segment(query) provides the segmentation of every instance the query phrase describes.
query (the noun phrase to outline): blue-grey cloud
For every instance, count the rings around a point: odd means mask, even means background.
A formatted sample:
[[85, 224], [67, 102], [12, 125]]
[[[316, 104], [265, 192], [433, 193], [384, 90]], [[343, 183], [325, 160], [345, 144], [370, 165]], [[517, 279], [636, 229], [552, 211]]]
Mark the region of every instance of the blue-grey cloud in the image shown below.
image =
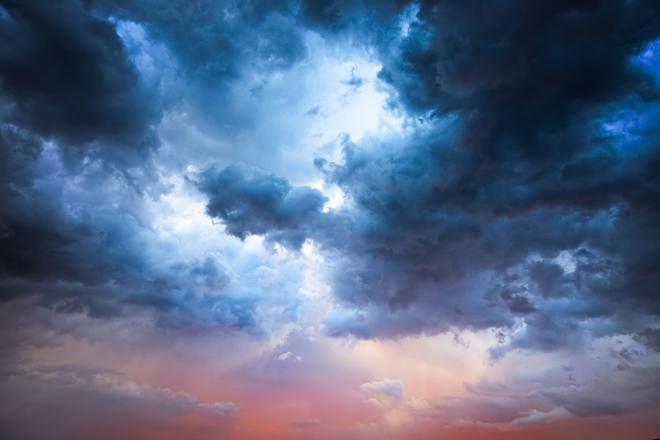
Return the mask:
[[[36, 439], [46, 437], [57, 439], [80, 439], [92, 437], [103, 439], [122, 437], [135, 439], [160, 435], [163, 430], [184, 437], [209, 436], [227, 438], [234, 428], [234, 414], [237, 406], [230, 402], [219, 402], [205, 403], [186, 393], [141, 385], [130, 381], [115, 372], [75, 366], [46, 366], [26, 366], [9, 381], [3, 381], [0, 385], [0, 394], [13, 396], [11, 405], [6, 406], [0, 418], [3, 436], [8, 439]], [[39, 423], [34, 423], [31, 418], [34, 412], [43, 412]], [[191, 424], [186, 418], [194, 418]]]
[[326, 198], [319, 191], [308, 187], [293, 187], [284, 179], [257, 171], [247, 172], [239, 167], [231, 166], [222, 170], [210, 169], [202, 173], [198, 186], [209, 198], [207, 209], [208, 215], [222, 220], [229, 234], [245, 239], [250, 234], [267, 235], [277, 241], [281, 241], [296, 248], [300, 247], [305, 238], [304, 229], [310, 228], [320, 214]]
[[[45, 147], [41, 139], [11, 124], [0, 127], [0, 151], [3, 156], [3, 179], [0, 183], [0, 194], [3, 202], [0, 208], [0, 296], [4, 301], [36, 296], [42, 305], [63, 312], [83, 312], [98, 318], [117, 317], [131, 307], [149, 308], [158, 312], [157, 322], [163, 325], [217, 325], [229, 328], [253, 328], [257, 326], [253, 318], [255, 297], [241, 296], [227, 290], [228, 278], [222, 265], [214, 258], [202, 255], [197, 259], [182, 258], [172, 266], [164, 265], [145, 251], [144, 243], [156, 238], [145, 224], [149, 219], [144, 213], [143, 195], [121, 176], [100, 166], [88, 166], [84, 172], [69, 173], [52, 147]], [[94, 188], [93, 192], [73, 190], [78, 185]]]
[[[305, 48], [290, 12], [284, 4], [269, 3], [235, 4], [210, 2], [196, 5], [185, 3], [164, 8], [156, 3], [121, 1], [66, 1], [56, 5], [37, 2], [2, 2], [0, 13], [2, 41], [0, 45], [0, 98], [2, 102], [0, 134], [1, 171], [0, 250], [1, 295], [6, 301], [31, 295], [62, 312], [84, 311], [94, 317], [113, 317], [126, 312], [126, 306], [157, 309], [159, 323], [170, 325], [218, 325], [230, 328], [255, 328], [254, 311], [259, 294], [248, 293], [241, 287], [228, 288], [229, 279], [216, 259], [203, 254], [196, 259], [184, 258], [168, 267], [147, 251], [147, 244], [157, 242], [145, 204], [168, 190], [155, 173], [153, 159], [160, 145], [155, 127], [173, 99], [184, 99], [179, 91], [161, 90], [142, 77], [139, 48], [127, 47], [126, 35], [120, 35], [120, 23], [134, 23], [172, 54], [175, 65], [169, 66], [193, 85], [186, 97], [199, 108], [208, 88], [223, 94], [227, 84], [240, 76], [244, 65], [258, 61], [258, 70], [286, 69], [305, 56]], [[280, 215], [287, 220], [298, 215], [296, 204], [313, 201], [304, 190], [291, 191]], [[223, 125], [240, 125], [231, 112], [223, 116]]]
[[3, 102], [3, 119], [47, 139], [54, 139], [64, 145], [63, 154], [80, 161], [87, 156], [104, 159], [115, 165], [126, 166], [143, 161], [148, 153], [157, 147], [157, 138], [153, 128], [161, 113], [157, 96], [141, 83], [138, 73], [128, 58], [114, 25], [107, 19], [95, 14], [92, 5], [76, 0], [68, 0], [55, 4], [31, 1], [3, 2], [0, 18], [0, 96]]
[[[327, 184], [339, 186], [348, 201], [343, 207], [324, 211], [325, 195], [309, 186], [296, 186], [268, 172], [231, 165], [206, 169], [194, 183], [207, 199], [207, 215], [222, 222], [228, 234], [243, 239], [255, 234], [298, 250], [306, 238], [314, 240], [333, 262], [327, 275], [337, 305], [325, 324], [329, 334], [386, 337], [454, 329], [511, 328], [522, 320], [527, 330], [511, 336], [499, 354], [513, 348], [550, 350], [578, 346], [589, 335], [633, 333], [651, 344], [660, 309], [657, 293], [660, 273], [658, 239], [660, 142], [655, 127], [660, 119], [656, 66], [659, 8], [651, 1], [539, 2], [396, 2], [185, 2], [169, 4], [115, 0], [85, 2], [70, 0], [57, 6], [31, 2], [4, 2], [0, 14], [3, 42], [0, 46], [1, 148], [0, 269], [5, 300], [33, 294], [64, 310], [86, 309], [96, 316], [116, 316], [128, 305], [161, 310], [164, 322], [213, 322], [233, 328], [254, 328], [259, 294], [239, 295], [219, 262], [205, 254], [163, 266], [144, 243], [158, 240], [144, 215], [146, 203], [165, 191], [152, 162], [160, 144], [155, 131], [163, 113], [175, 108], [212, 134], [225, 135], [230, 149], [241, 150], [243, 134], [259, 123], [251, 111], [260, 89], [241, 90], [296, 66], [308, 56], [305, 35], [312, 32], [331, 42], [347, 39], [369, 47], [382, 66], [379, 77], [390, 93], [389, 104], [409, 118], [404, 133], [384, 139], [366, 137], [357, 144], [344, 137], [342, 158], [318, 158], [315, 165]], [[134, 23], [172, 56], [172, 67], [184, 85], [170, 95], [147, 85], [117, 30], [117, 23]], [[93, 188], [70, 196], [63, 188], [75, 185]], [[232, 158], [208, 156], [202, 162], [226, 164]], [[163, 163], [160, 170], [180, 172], [179, 164]], [[268, 143], [255, 153], [270, 157]], [[348, 85], [359, 87], [361, 79], [352, 76]]]
[[[380, 77], [397, 91], [404, 107], [432, 128], [394, 141], [365, 140], [360, 146], [345, 140], [343, 160], [335, 163], [320, 159], [316, 162], [328, 182], [340, 186], [351, 203], [346, 207], [326, 214], [309, 229], [308, 222], [288, 222], [286, 229], [311, 238], [338, 255], [331, 280], [335, 297], [345, 309], [328, 320], [330, 334], [352, 333], [364, 337], [447, 330], [452, 327], [479, 328], [511, 325], [516, 317], [524, 319], [529, 328], [508, 346], [549, 350], [577, 344], [585, 335], [638, 331], [634, 327], [657, 319], [660, 305], [656, 299], [657, 260], [658, 212], [657, 166], [660, 157], [658, 137], [650, 127], [659, 119], [655, 78], [635, 60], [644, 47], [658, 37], [657, 8], [645, 2], [623, 4], [605, 1], [575, 4], [551, 2], [533, 7], [518, 1], [503, 7], [495, 3], [466, 4], [422, 2], [407, 33], [402, 33], [394, 16], [401, 10], [385, 7], [373, 15], [359, 7], [337, 3], [331, 8], [310, 9], [315, 23], [330, 35], [352, 32], [361, 21], [384, 14], [374, 32], [385, 32], [379, 49], [383, 67]], [[282, 227], [273, 215], [244, 209], [235, 224], [226, 213], [223, 218], [239, 237], [249, 231], [274, 238]], [[611, 327], [590, 328], [589, 321], [597, 318], [612, 322]], [[563, 252], [574, 260], [570, 269], [557, 263]], [[611, 126], [630, 127], [630, 120], [638, 121], [635, 132], [618, 131]], [[478, 14], [492, 16], [492, 26], [483, 26]], [[627, 320], [629, 313], [639, 317], [636, 325]]]
[[[660, 7], [653, 1], [371, 1], [256, 0], [252, 1], [69, 0], [51, 2], [0, 0], [0, 311], [4, 346], [0, 351], [0, 391], [11, 403], [0, 421], [10, 438], [39, 438], [52, 431], [65, 438], [89, 438], [100, 427], [116, 429], [123, 422], [183, 429], [171, 420], [189, 415], [212, 421], [199, 432], [180, 431], [182, 436], [229, 433], [233, 406], [202, 403], [189, 395], [132, 384], [108, 371], [86, 371], [78, 367], [42, 368], [24, 362], [25, 353], [69, 339], [86, 341], [94, 324], [118, 323], [139, 329], [141, 346], [171, 336], [209, 334], [254, 341], [272, 336], [256, 367], [244, 373], [253, 386], [287, 387], [291, 376], [308, 384], [319, 383], [313, 372], [330, 363], [333, 350], [321, 351], [307, 335], [320, 329], [330, 336], [380, 339], [466, 330], [492, 331], [499, 343], [489, 349], [494, 360], [522, 350], [567, 354], [612, 341], [608, 366], [578, 382], [564, 370], [506, 386], [470, 384], [465, 397], [429, 402], [428, 413], [483, 422], [525, 424], [560, 417], [615, 415], [646, 408], [658, 400], [658, 371], [651, 359], [660, 349], [660, 135], [659, 75]], [[366, 90], [387, 94], [387, 110], [401, 117], [401, 129], [352, 139], [346, 134], [312, 152], [310, 121], [321, 123], [334, 108], [319, 89], [327, 89], [325, 72], [309, 72], [334, 62], [353, 63], [356, 53], [381, 67], [377, 78], [358, 71], [332, 78], [343, 101]], [[363, 384], [364, 391], [406, 404], [403, 383], [387, 379]], [[40, 425], [29, 424], [18, 407], [36, 410], [33, 394], [50, 409]], [[327, 282], [331, 296], [305, 295]], [[261, 246], [253, 234], [288, 248]], [[298, 428], [314, 428], [317, 419], [294, 422]]]

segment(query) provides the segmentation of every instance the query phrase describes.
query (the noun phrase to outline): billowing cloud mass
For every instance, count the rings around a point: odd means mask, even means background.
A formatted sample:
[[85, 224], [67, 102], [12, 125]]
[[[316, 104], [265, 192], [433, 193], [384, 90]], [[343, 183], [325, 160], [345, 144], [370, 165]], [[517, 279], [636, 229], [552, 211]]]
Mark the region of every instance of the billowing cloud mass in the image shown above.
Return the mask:
[[61, 142], [63, 154], [77, 158], [83, 155], [98, 156], [111, 162], [117, 161], [125, 167], [156, 147], [157, 140], [153, 129], [160, 111], [157, 97], [141, 81], [137, 70], [126, 56], [125, 50], [112, 22], [95, 16], [88, 5], [77, 1], [67, 1], [56, 4], [36, 1], [18, 2], [3, 4], [0, 56], [2, 66], [3, 118], [5, 122], [33, 132], [46, 139]]
[[287, 181], [281, 178], [256, 172], [253, 176], [247, 176], [238, 168], [230, 166], [221, 171], [210, 169], [204, 172], [199, 185], [200, 189], [208, 195], [207, 214], [220, 219], [226, 227], [228, 233], [244, 240], [249, 235], [275, 235], [277, 239], [299, 248], [307, 235], [301, 231], [306, 227], [318, 216], [324, 203], [325, 198], [320, 191], [307, 187], [291, 187]]
[[653, 415], [660, 393], [660, 4], [643, 0], [536, 1], [208, 0], [195, 1], [67, 0], [57, 2], [0, 0], [0, 334], [5, 344], [0, 353], [0, 437], [13, 439], [66, 438], [186, 439], [445, 438], [454, 440], [599, 437], [613, 440], [660, 437], [660, 426]]

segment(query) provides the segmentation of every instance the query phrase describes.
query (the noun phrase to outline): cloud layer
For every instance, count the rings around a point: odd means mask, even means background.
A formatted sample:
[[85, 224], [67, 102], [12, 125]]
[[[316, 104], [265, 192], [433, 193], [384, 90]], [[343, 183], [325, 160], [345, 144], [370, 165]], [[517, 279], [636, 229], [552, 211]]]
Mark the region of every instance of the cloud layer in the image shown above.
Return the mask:
[[[660, 335], [660, 136], [660, 6], [653, 1], [314, 1], [310, 0], [198, 1], [67, 0], [56, 2], [0, 1], [0, 314], [8, 348], [0, 350], [0, 394], [11, 404], [0, 412], [0, 429], [14, 439], [33, 439], [55, 431], [63, 438], [87, 438], [104, 429], [111, 438], [306, 438], [313, 431], [321, 438], [408, 438], [416, 436], [524, 435], [526, 429], [604, 418], [642, 417], [659, 397]], [[20, 408], [47, 414], [37, 427]], [[427, 394], [416, 380], [422, 376], [435, 386]], [[400, 347], [403, 360], [388, 350], [392, 343]], [[323, 414], [324, 404], [345, 408]]]

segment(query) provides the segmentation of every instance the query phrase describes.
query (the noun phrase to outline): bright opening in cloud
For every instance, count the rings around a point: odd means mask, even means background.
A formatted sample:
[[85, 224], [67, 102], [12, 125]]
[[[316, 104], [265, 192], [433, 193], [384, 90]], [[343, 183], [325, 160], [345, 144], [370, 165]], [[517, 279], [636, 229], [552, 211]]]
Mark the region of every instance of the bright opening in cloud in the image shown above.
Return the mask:
[[0, 4], [0, 338], [0, 438], [11, 440], [208, 440], [400, 439], [513, 440], [649, 439], [659, 437], [660, 365], [660, 96], [659, 92], [660, 3], [645, 0], [572, 2], [541, 1], [294, 1], [12, 0]]

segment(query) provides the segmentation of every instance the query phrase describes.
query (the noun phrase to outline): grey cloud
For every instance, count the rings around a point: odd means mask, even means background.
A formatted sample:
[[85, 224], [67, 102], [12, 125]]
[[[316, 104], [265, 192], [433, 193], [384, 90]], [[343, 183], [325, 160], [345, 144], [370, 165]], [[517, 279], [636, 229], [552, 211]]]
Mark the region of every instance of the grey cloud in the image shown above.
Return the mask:
[[198, 184], [201, 191], [208, 195], [207, 213], [212, 217], [220, 218], [225, 225], [228, 233], [244, 240], [249, 234], [266, 235], [277, 241], [281, 241], [299, 249], [306, 236], [302, 229], [312, 227], [313, 222], [320, 214], [326, 199], [319, 191], [308, 187], [291, 187], [286, 180], [257, 171], [248, 172], [234, 165], [221, 170], [209, 169], [203, 173]]
[[614, 380], [596, 378], [581, 387], [569, 387], [555, 390], [551, 389], [541, 393], [556, 404], [562, 406], [574, 415], [579, 416], [612, 415], [630, 412], [650, 407], [660, 394], [660, 389], [656, 383], [660, 372], [655, 367], [636, 367], [624, 371]]
[[62, 144], [65, 155], [79, 160], [87, 156], [100, 158], [116, 166], [139, 165], [158, 144], [153, 127], [161, 115], [157, 96], [141, 83], [138, 72], [129, 60], [112, 23], [94, 14], [90, 5], [77, 0], [68, 0], [57, 4], [29, 1], [3, 2], [2, 25], [0, 29], [0, 90], [6, 113], [2, 116], [4, 120], [31, 131], [47, 139], [53, 139]]
[[466, 385], [467, 395], [459, 397], [439, 399], [431, 403], [430, 408], [424, 415], [431, 417], [439, 417], [459, 418], [473, 422], [495, 424], [502, 423], [525, 424], [545, 423], [559, 418], [576, 417], [608, 416], [626, 414], [649, 408], [658, 397], [660, 391], [657, 386], [658, 370], [654, 367], [637, 367], [627, 370], [603, 371], [590, 371], [589, 380], [581, 382], [565, 377], [554, 369], [549, 369], [544, 373], [506, 383], [497, 383], [483, 382]]
[[[19, 374], [5, 378], [0, 384], [0, 393], [12, 403], [4, 406], [0, 416], [0, 425], [6, 439], [35, 439], [47, 437], [55, 439], [83, 439], [92, 437], [102, 439], [123, 438], [166, 438], [165, 433], [169, 432], [188, 438], [203, 438], [210, 435], [227, 439], [233, 429], [233, 417], [236, 407], [230, 402], [203, 403], [188, 394], [165, 389], [153, 388], [135, 383], [111, 371], [98, 370], [79, 366], [26, 366]], [[34, 423], [33, 416], [40, 413], [39, 423]], [[132, 437], [125, 437], [129, 431]]]
[[385, 378], [383, 380], [364, 383], [359, 387], [365, 392], [377, 395], [382, 395], [400, 400], [403, 396], [404, 387], [400, 380]]
[[530, 278], [536, 283], [541, 292], [544, 297], [548, 297], [562, 295], [562, 281], [565, 277], [564, 270], [556, 263], [535, 262], [531, 267], [529, 271]]
[[[540, 4], [484, 2], [465, 3], [421, 1], [417, 19], [404, 35], [385, 18], [380, 29], [381, 78], [395, 89], [408, 111], [418, 115], [433, 127], [396, 141], [363, 141], [357, 146], [346, 140], [343, 160], [338, 163], [316, 160], [328, 181], [339, 185], [353, 204], [333, 217], [334, 225], [311, 236], [344, 257], [331, 280], [336, 298], [357, 312], [330, 317], [331, 334], [351, 333], [364, 337], [445, 330], [452, 325], [470, 328], [509, 325], [513, 314], [523, 316], [529, 330], [510, 346], [546, 350], [578, 346], [587, 334], [633, 333], [658, 316], [657, 279], [657, 194], [658, 136], [647, 124], [658, 119], [657, 89], [653, 78], [634, 61], [644, 46], [660, 36], [657, 17], [660, 11], [648, 2], [621, 3], [604, 1], [577, 3], [549, 2]], [[524, 282], [517, 293], [503, 288], [497, 300], [489, 292], [493, 285], [508, 286], [507, 278], [522, 267]], [[568, 274], [553, 261], [563, 251], [572, 252], [577, 260], [575, 272]], [[361, 12], [336, 2], [332, 21]], [[486, 277], [490, 281], [468, 288], [453, 288], [463, 279]], [[603, 119], [631, 125], [630, 131], [603, 128]], [[611, 327], [590, 328], [591, 318], [611, 321]], [[536, 254], [543, 261], [529, 263]], [[486, 26], [479, 17], [490, 17]]]
[[[178, 1], [163, 3], [159, 1], [106, 0], [97, 2], [99, 9], [114, 17], [139, 23], [153, 39], [165, 45], [171, 53], [183, 83], [177, 98], [195, 125], [214, 136], [229, 139], [241, 139], [240, 135], [254, 129], [257, 125], [254, 108], [262, 104], [258, 96], [259, 82], [269, 80], [272, 72], [289, 69], [307, 57], [307, 51], [303, 31], [297, 24], [293, 3], [286, 1], [202, 1], [198, 2]], [[252, 87], [252, 100], [245, 96], [245, 87]], [[261, 154], [270, 154], [267, 148], [261, 148]]]
[[660, 328], [653, 328], [649, 327], [649, 328], [644, 329], [635, 336], [636, 340], [649, 348], [656, 351], [656, 352], [660, 352]]
[[293, 10], [289, 1], [218, 2], [204, 1], [193, 3], [182, 1], [170, 2], [165, 5], [158, 1], [107, 0], [99, 3], [99, 7], [117, 16], [143, 23], [156, 38], [165, 42], [174, 52], [183, 65], [188, 78], [221, 85], [223, 81], [237, 78], [244, 62], [257, 62], [264, 68], [287, 68], [306, 56], [306, 52], [299, 30], [293, 21]]
[[[0, 194], [3, 202], [0, 209], [0, 297], [4, 302], [28, 297], [37, 298], [39, 303], [63, 313], [83, 312], [97, 318], [113, 318], [135, 307], [157, 311], [156, 324], [170, 326], [193, 325], [212, 325], [235, 329], [255, 329], [254, 310], [258, 298], [254, 295], [249, 297], [226, 291], [228, 279], [222, 266], [209, 256], [200, 261], [183, 260], [169, 268], [146, 252], [145, 244], [156, 237], [148, 226], [150, 219], [144, 212], [144, 196], [122, 177], [97, 165], [87, 166], [84, 171], [70, 172], [63, 165], [53, 147], [45, 148], [41, 140], [15, 126], [7, 124], [0, 127], [0, 151], [3, 155], [3, 179], [0, 183]], [[94, 191], [77, 190], [78, 185]]]
[[[323, 212], [324, 194], [267, 173], [234, 166], [206, 170], [195, 184], [208, 199], [207, 214], [225, 224], [226, 232], [242, 239], [253, 233], [296, 249], [311, 237], [334, 262], [327, 277], [337, 302], [325, 325], [329, 334], [373, 338], [461, 329], [510, 328], [518, 321], [526, 323], [526, 333], [515, 335], [494, 353], [517, 348], [548, 350], [579, 346], [587, 336], [629, 333], [651, 342], [660, 309], [657, 293], [660, 273], [658, 182], [659, 154], [657, 80], [637, 56], [660, 35], [657, 5], [645, 1], [541, 2], [420, 2], [417, 10], [405, 2], [177, 2], [173, 3], [120, 1], [70, 2], [58, 6], [24, 2], [3, 2], [2, 34], [18, 45], [0, 44], [2, 92], [0, 248], [3, 299], [34, 294], [62, 311], [84, 309], [97, 316], [114, 316], [127, 306], [150, 307], [163, 312], [163, 322], [212, 322], [232, 328], [253, 328], [257, 298], [226, 293], [229, 281], [221, 267], [205, 257], [162, 267], [144, 252], [150, 218], [142, 218], [144, 190], [153, 184], [146, 160], [158, 144], [153, 129], [164, 108], [157, 93], [144, 85], [116, 33], [115, 20], [131, 20], [171, 51], [186, 85], [181, 97], [183, 111], [197, 112], [191, 119], [213, 132], [235, 133], [232, 143], [257, 120], [235, 84], [248, 71], [260, 81], [279, 69], [290, 69], [307, 56], [303, 35], [310, 29], [330, 40], [348, 37], [373, 47], [383, 67], [380, 76], [408, 116], [418, 118], [403, 135], [385, 140], [367, 138], [356, 144], [345, 138], [343, 157], [335, 162], [319, 159], [316, 163], [327, 183], [339, 186], [348, 199], [344, 207]], [[93, 159], [74, 170], [53, 164], [61, 159]], [[556, 260], [566, 252], [575, 259], [575, 271], [566, 271]], [[64, 188], [74, 183], [95, 189], [68, 197]], [[406, 32], [401, 31], [402, 10], [417, 13]], [[129, 171], [139, 167], [140, 182]], [[108, 164], [122, 173], [107, 173]]]

